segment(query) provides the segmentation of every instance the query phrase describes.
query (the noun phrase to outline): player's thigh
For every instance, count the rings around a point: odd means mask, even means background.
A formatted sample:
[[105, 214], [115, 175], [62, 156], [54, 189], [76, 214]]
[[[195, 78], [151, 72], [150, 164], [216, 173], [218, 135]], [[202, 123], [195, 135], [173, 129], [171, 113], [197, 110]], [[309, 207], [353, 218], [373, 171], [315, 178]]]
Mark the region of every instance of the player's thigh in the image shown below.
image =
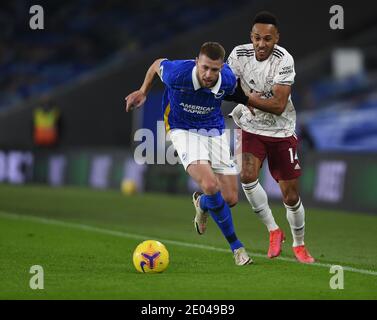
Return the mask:
[[219, 187], [222, 195], [224, 199], [228, 204], [229, 206], [233, 206], [237, 204], [238, 200], [238, 179], [237, 175], [230, 175], [216, 174], [219, 183]]
[[288, 205], [290, 206], [294, 206], [299, 200], [299, 181], [297, 177], [296, 179], [286, 180], [279, 180], [279, 184], [283, 197], [283, 202]]
[[184, 130], [177, 129], [170, 132], [170, 137], [174, 147], [177, 152], [182, 164], [187, 172], [200, 187], [205, 194], [214, 194], [219, 191], [218, 182], [209, 162], [209, 155], [208, 146], [205, 139], [198, 134]]
[[274, 142], [268, 143], [267, 151], [268, 163], [270, 172], [272, 176], [276, 181], [285, 180], [293, 180], [298, 178], [301, 174], [301, 168], [298, 157], [297, 152], [298, 142], [296, 137], [292, 136], [287, 138], [279, 138]]
[[186, 170], [191, 163], [196, 163], [202, 161], [207, 164], [210, 160], [209, 155], [208, 145], [205, 140], [199, 135], [190, 131], [186, 130], [177, 129], [170, 132], [170, 137], [174, 147], [177, 152], [181, 162], [185, 169]]
[[209, 144], [209, 154], [211, 165], [213, 170], [216, 174], [225, 175], [237, 175], [238, 173], [237, 167], [231, 154], [229, 142], [228, 138], [226, 134], [216, 136], [208, 138]]
[[203, 192], [210, 195], [217, 193], [220, 189], [218, 180], [209, 163], [205, 161], [200, 161], [198, 162], [193, 162], [189, 164], [186, 170], [187, 172], [200, 187]]

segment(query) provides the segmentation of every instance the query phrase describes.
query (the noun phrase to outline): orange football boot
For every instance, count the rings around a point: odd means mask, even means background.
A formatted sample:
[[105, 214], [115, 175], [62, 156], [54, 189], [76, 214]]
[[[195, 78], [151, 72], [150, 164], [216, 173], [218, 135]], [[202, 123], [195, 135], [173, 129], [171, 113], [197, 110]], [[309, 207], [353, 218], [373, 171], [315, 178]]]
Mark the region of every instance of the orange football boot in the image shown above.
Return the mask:
[[279, 256], [282, 250], [282, 243], [284, 242], [285, 238], [285, 236], [282, 230], [280, 229], [275, 229], [277, 230], [270, 231], [270, 242], [269, 246], [268, 255], [269, 258], [273, 258]]
[[315, 261], [315, 259], [311, 256], [307, 250], [304, 245], [299, 246], [293, 247], [293, 251], [297, 260], [302, 263], [314, 263]]

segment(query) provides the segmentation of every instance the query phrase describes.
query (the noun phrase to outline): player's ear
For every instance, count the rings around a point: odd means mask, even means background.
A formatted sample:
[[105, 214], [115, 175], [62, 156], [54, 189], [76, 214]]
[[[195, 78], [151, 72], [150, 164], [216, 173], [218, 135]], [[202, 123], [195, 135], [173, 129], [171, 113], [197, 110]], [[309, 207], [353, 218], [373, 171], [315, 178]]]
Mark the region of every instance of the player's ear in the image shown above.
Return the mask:
[[276, 43], [278, 43], [280, 38], [280, 34], [281, 33], [277, 32], [276, 37]]
[[196, 66], [198, 66], [198, 60], [199, 60], [197, 56], [195, 60]]

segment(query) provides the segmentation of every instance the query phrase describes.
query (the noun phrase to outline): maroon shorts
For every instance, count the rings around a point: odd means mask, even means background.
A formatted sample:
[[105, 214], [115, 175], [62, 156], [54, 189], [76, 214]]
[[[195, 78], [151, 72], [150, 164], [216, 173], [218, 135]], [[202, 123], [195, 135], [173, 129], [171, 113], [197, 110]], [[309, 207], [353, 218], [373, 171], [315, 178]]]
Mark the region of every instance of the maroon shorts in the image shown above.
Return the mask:
[[298, 141], [295, 135], [285, 138], [279, 138], [257, 135], [242, 130], [242, 153], [250, 153], [261, 160], [262, 164], [267, 156], [269, 168], [271, 175], [276, 181], [283, 180], [289, 180], [297, 178], [301, 175], [301, 168], [298, 159], [297, 153]]

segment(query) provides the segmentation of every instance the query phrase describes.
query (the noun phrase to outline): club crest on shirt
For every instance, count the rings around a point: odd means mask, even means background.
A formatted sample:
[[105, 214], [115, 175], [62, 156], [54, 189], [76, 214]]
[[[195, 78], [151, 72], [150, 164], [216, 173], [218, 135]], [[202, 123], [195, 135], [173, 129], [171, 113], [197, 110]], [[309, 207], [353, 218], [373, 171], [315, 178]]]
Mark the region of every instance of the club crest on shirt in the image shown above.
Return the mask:
[[216, 95], [215, 93], [215, 99], [220, 99], [225, 93], [225, 91], [224, 90], [220, 90]]
[[266, 77], [266, 84], [267, 84], [271, 86], [273, 85], [273, 77]]

